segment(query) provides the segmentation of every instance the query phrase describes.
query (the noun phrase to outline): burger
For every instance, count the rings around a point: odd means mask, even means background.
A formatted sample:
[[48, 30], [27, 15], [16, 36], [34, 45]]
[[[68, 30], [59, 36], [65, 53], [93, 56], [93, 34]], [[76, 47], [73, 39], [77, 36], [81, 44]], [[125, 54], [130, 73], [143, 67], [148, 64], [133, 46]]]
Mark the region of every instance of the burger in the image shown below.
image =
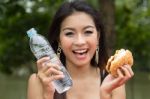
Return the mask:
[[118, 76], [117, 73], [117, 69], [122, 66], [127, 65], [128, 65], [132, 66], [133, 64], [133, 59], [132, 52], [128, 50], [122, 49], [118, 50], [116, 50], [115, 54], [109, 58], [106, 66], [106, 71], [116, 77]]

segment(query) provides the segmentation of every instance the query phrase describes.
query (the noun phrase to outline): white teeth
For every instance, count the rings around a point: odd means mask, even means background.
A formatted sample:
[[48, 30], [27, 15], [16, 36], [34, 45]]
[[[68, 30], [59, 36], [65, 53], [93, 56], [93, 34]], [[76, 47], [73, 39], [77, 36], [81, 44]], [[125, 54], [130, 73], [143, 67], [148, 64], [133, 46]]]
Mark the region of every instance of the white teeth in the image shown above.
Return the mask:
[[84, 53], [88, 50], [85, 49], [83, 50], [76, 50], [73, 52], [78, 53]]

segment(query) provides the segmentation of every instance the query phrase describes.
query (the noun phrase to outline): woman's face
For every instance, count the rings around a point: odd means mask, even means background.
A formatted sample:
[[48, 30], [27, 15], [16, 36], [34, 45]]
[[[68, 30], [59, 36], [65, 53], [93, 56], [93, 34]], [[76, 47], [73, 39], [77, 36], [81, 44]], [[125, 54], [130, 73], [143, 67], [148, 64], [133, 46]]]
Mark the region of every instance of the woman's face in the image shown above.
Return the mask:
[[98, 44], [98, 34], [93, 20], [91, 16], [83, 12], [75, 12], [66, 18], [64, 20], [61, 25], [60, 41], [60, 45], [66, 57], [66, 61], [67, 65], [82, 66], [86, 65], [90, 65], [91, 59], [92, 59]]

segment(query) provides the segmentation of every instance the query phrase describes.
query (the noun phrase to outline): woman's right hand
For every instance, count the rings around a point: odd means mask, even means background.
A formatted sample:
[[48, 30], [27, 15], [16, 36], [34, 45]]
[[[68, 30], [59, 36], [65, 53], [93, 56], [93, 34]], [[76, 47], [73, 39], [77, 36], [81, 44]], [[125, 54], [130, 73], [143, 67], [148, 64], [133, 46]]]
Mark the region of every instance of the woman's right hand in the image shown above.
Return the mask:
[[62, 71], [60, 71], [60, 66], [56, 65], [57, 64], [52, 64], [50, 61], [49, 57], [44, 57], [42, 58], [37, 61], [37, 65], [38, 71], [37, 75], [41, 82], [42, 83], [44, 96], [46, 95], [46, 96], [50, 94], [54, 94], [55, 90], [54, 85], [53, 87], [52, 81], [60, 79], [62, 79], [64, 76]]
[[123, 66], [119, 66], [121, 67], [117, 69], [117, 71], [118, 77], [114, 77], [113, 75], [109, 74], [105, 77], [104, 81], [102, 82], [100, 90], [101, 90], [101, 96], [104, 97], [108, 97], [104, 99], [124, 99], [126, 98], [125, 93], [125, 86], [126, 82], [134, 76], [134, 73], [130, 65], [125, 65]]

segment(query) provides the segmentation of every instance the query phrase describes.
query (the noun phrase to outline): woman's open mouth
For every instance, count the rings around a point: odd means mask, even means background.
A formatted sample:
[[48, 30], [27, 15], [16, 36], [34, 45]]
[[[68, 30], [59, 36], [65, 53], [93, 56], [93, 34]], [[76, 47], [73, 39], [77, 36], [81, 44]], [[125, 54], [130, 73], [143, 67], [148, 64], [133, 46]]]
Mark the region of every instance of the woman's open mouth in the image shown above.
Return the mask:
[[76, 49], [78, 50], [73, 50], [73, 52], [78, 59], [82, 59], [86, 58], [87, 53], [88, 51], [88, 49]]

